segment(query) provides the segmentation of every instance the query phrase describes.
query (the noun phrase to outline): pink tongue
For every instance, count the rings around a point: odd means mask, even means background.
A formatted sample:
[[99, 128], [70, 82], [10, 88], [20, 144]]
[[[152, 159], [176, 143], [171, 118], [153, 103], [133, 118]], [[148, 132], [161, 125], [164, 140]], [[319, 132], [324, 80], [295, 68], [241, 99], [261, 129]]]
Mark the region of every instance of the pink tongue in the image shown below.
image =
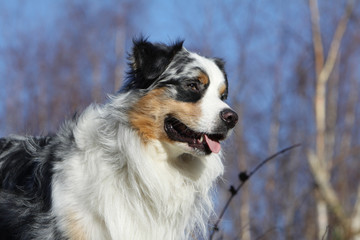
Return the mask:
[[209, 147], [211, 151], [215, 153], [219, 153], [221, 149], [221, 146], [219, 142], [212, 140], [205, 134], [205, 136], [204, 134], [205, 140]]

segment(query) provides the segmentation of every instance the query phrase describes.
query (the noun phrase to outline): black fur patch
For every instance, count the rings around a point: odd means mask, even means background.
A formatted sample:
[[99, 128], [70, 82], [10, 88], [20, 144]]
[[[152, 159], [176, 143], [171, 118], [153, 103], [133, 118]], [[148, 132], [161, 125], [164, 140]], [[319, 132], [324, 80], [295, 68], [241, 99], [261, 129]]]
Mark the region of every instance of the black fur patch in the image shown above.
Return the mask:
[[131, 89], [146, 89], [151, 86], [158, 77], [163, 73], [174, 57], [178, 52], [182, 50], [183, 41], [179, 41], [171, 45], [167, 45], [159, 43], [154, 44], [149, 42], [145, 38], [141, 37], [141, 38], [133, 41], [134, 46], [132, 52], [129, 57], [130, 61], [129, 65], [131, 70], [128, 73], [127, 81], [121, 90], [121, 92], [130, 90]]
[[[184, 77], [181, 77], [177, 78], [172, 78], [172, 79], [162, 83], [157, 86], [160, 87], [167, 86], [167, 87], [176, 89], [176, 94], [174, 97], [177, 101], [186, 102], [196, 102], [200, 100], [205, 93], [206, 89], [208, 88], [209, 84], [202, 84], [196, 77], [190, 78]], [[196, 85], [196, 89], [195, 91], [192, 85]]]
[[222, 72], [224, 76], [226, 86], [225, 91], [223, 94], [222, 99], [222, 100], [226, 100], [228, 96], [228, 82], [227, 75], [225, 69], [225, 64], [224, 60], [223, 60], [219, 58], [214, 58], [214, 61], [215, 63], [219, 68]]
[[[51, 137], [37, 138], [32, 138], [19, 137], [17, 138], [0, 139], [0, 165], [1, 163], [0, 173], [0, 236], [7, 236], [3, 239], [35, 239], [36, 236], [30, 236], [32, 229], [38, 224], [45, 224], [49, 222], [49, 217], [45, 217], [51, 206], [51, 185], [52, 165], [48, 159], [42, 160], [40, 156], [42, 149], [48, 146], [51, 141]], [[38, 217], [42, 215], [42, 219]]]
[[0, 141], [0, 235], [1, 239], [40, 239], [47, 237], [46, 239], [64, 239], [57, 228], [55, 221], [51, 214], [52, 200], [52, 180], [54, 163], [62, 160], [75, 145], [72, 130], [71, 130], [76, 121], [72, 121], [63, 126], [59, 134], [55, 136], [41, 137], [23, 137], [1, 138]]
[[[41, 149], [48, 145], [51, 140], [51, 137], [45, 137], [43, 138], [27, 138], [23, 140], [17, 139], [9, 139], [0, 150], [1, 161], [0, 175], [1, 189], [16, 194], [32, 198], [37, 198], [42, 200], [44, 209], [45, 211], [49, 210], [51, 203], [51, 191], [50, 187], [51, 177], [51, 164], [49, 160], [41, 162], [37, 155], [40, 153]], [[38, 176], [45, 178], [48, 183], [45, 185], [39, 180]]]
[[17, 239], [22, 240], [39, 239], [47, 237], [56, 240], [64, 239], [56, 228], [55, 220], [50, 215], [50, 213], [43, 211], [41, 202], [37, 202], [37, 198], [26, 197], [22, 194], [17, 194], [11, 193], [5, 190], [0, 190], [0, 233], [1, 239], [6, 239], [13, 240]]

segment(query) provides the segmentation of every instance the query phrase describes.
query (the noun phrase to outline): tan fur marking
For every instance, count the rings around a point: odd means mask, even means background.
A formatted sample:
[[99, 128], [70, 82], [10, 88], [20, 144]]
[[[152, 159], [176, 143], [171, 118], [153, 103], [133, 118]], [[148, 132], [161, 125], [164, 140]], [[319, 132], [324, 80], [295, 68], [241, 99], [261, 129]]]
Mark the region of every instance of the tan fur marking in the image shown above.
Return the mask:
[[226, 90], [226, 85], [224, 84], [222, 85], [221, 86], [219, 90], [219, 93], [221, 97], [225, 92]]
[[76, 214], [72, 212], [72, 213], [69, 214], [67, 218], [67, 235], [69, 239], [74, 240], [86, 240], [85, 232], [84, 231], [78, 219], [77, 218]]
[[199, 77], [198, 75], [198, 79], [202, 84], [207, 85], [209, 83], [209, 79], [207, 75], [203, 72], [200, 72]]
[[172, 141], [167, 136], [164, 130], [164, 121], [167, 115], [171, 115], [173, 116], [191, 128], [196, 130], [196, 123], [201, 113], [200, 106], [194, 103], [180, 102], [168, 97], [164, 88], [160, 88], [151, 91], [137, 102], [129, 112], [129, 119], [131, 124], [139, 133], [142, 139], [145, 143], [152, 139], [156, 139], [164, 141]]

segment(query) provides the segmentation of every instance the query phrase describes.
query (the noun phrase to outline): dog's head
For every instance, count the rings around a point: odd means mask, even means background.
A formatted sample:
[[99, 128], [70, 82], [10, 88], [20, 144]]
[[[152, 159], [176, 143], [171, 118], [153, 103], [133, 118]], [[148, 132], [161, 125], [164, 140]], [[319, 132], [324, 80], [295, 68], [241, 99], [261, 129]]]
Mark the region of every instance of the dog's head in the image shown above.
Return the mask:
[[134, 40], [133, 52], [130, 56], [130, 70], [128, 79], [121, 91], [137, 94], [139, 98], [129, 111], [129, 120], [131, 127], [137, 131], [142, 140], [146, 143], [156, 139], [170, 148], [172, 152], [177, 154], [188, 153], [199, 156], [219, 152], [221, 147], [219, 142], [225, 139], [238, 120], [237, 114], [225, 103], [228, 93], [228, 83], [222, 60], [215, 58], [206, 58], [186, 50], [180, 42], [170, 45], [149, 43], [146, 39]]

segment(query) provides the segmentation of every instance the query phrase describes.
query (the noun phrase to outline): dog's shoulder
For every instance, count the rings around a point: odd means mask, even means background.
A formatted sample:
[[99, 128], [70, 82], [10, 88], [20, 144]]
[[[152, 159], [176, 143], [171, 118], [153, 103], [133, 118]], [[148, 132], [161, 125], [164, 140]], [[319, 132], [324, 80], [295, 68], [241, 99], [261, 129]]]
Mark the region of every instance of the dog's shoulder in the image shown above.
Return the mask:
[[5, 190], [4, 189], [12, 191], [22, 189], [26, 189], [34, 186], [28, 186], [31, 181], [27, 181], [34, 177], [34, 171], [41, 162], [39, 162], [39, 158], [38, 156], [44, 147], [50, 143], [52, 137], [33, 137], [14, 136], [7, 138], [0, 138], [0, 177], [1, 189]]
[[53, 219], [49, 211], [51, 203], [51, 183], [49, 175], [51, 172], [46, 153], [47, 149], [51, 148], [51, 144], [54, 137], [50, 136], [42, 137], [16, 136], [12, 136], [7, 138], [0, 138], [0, 236], [6, 239], [51, 239], [46, 237], [40, 237], [43, 232], [55, 238], [52, 239], [60, 239], [60, 237], [55, 237], [56, 232], [51, 230], [54, 228]]

